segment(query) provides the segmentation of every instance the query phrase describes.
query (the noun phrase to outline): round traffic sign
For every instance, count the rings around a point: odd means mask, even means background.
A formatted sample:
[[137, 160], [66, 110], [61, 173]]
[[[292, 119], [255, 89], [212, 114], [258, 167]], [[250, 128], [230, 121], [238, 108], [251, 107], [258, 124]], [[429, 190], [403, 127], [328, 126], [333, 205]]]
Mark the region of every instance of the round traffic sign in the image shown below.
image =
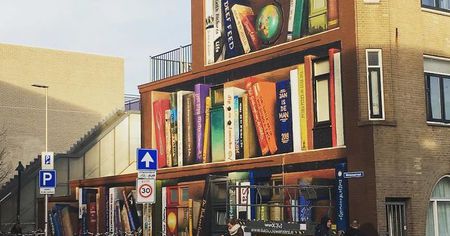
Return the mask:
[[139, 193], [141, 197], [146, 198], [150, 197], [151, 196], [153, 191], [152, 187], [148, 184], [142, 184], [139, 188]]

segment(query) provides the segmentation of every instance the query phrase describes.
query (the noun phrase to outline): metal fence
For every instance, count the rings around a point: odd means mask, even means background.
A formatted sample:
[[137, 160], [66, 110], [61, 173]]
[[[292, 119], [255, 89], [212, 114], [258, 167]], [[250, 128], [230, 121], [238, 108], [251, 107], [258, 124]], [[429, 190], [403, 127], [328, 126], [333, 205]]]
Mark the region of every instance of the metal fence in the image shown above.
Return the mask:
[[150, 56], [150, 82], [152, 82], [191, 71], [192, 57], [192, 45], [191, 44], [184, 46], [180, 46], [179, 48], [154, 56]]

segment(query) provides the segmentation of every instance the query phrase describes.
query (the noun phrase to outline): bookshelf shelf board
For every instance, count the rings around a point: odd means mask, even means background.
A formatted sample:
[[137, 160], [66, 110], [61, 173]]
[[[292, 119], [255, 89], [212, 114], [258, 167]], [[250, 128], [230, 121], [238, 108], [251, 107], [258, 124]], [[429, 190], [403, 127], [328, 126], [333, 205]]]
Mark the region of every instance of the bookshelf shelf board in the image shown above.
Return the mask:
[[340, 41], [345, 36], [340, 28], [336, 28], [330, 30], [300, 39], [248, 54], [239, 56], [214, 64], [202, 67], [198, 70], [196, 70], [161, 80], [137, 86], [141, 94], [154, 90], [165, 89], [163, 88], [168, 87], [203, 77], [207, 77], [213, 75], [218, 74], [232, 70], [238, 70], [243, 67], [266, 61], [271, 59], [306, 50], [311, 48], [325, 45]]
[[[204, 175], [225, 172], [243, 171], [257, 168], [274, 167], [283, 165], [296, 164], [341, 159], [346, 157], [346, 146], [343, 147], [339, 147], [320, 149], [294, 153], [287, 153], [261, 157], [231, 161], [218, 162], [214, 163], [198, 164], [180, 167], [175, 167], [159, 169], [157, 172], [157, 179], [162, 180]], [[136, 173], [122, 175], [103, 177], [91, 179], [70, 181], [70, 185], [73, 189], [77, 187], [112, 186], [117, 185], [125, 185], [123, 184], [133, 185], [137, 177]]]

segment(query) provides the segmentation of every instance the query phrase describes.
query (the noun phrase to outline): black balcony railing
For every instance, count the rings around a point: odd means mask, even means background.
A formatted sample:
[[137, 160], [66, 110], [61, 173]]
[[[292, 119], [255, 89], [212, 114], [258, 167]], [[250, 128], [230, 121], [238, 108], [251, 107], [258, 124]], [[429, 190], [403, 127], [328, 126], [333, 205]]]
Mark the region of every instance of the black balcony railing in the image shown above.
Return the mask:
[[180, 46], [179, 48], [154, 56], [150, 56], [150, 82], [152, 82], [191, 71], [192, 57], [192, 45], [191, 44], [184, 46]]

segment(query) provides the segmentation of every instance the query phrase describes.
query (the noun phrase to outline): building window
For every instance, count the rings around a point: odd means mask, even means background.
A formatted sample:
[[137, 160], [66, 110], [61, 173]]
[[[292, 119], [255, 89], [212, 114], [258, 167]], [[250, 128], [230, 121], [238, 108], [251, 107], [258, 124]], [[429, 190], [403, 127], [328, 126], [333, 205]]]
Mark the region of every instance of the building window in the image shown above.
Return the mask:
[[425, 7], [440, 10], [450, 11], [450, 0], [422, 0], [422, 6]]
[[450, 123], [450, 61], [434, 58], [426, 57], [424, 60], [424, 68], [427, 105], [427, 120], [434, 122]]
[[369, 107], [369, 119], [374, 120], [380, 120], [384, 119], [384, 98], [383, 87], [382, 64], [382, 56], [381, 49], [367, 49], [366, 52], [367, 78], [368, 95]]
[[390, 200], [386, 200], [386, 211], [387, 231], [388, 229], [387, 235], [392, 236], [406, 236], [406, 203], [404, 200], [400, 199], [388, 199]]
[[435, 236], [450, 235], [450, 176], [445, 176], [437, 183], [433, 190], [430, 200], [428, 210], [426, 228], [426, 236]]

